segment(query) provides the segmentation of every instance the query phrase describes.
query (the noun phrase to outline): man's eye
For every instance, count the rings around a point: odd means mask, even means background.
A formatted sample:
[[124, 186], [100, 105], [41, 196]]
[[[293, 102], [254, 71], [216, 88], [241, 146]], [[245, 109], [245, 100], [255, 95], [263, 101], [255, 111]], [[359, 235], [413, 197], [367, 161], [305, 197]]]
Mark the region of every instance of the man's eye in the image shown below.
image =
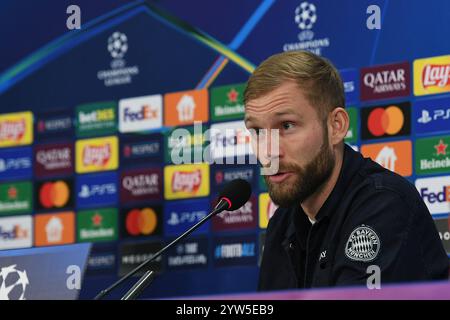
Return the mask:
[[288, 130], [293, 128], [294, 126], [295, 125], [291, 122], [283, 122], [282, 127], [284, 130]]

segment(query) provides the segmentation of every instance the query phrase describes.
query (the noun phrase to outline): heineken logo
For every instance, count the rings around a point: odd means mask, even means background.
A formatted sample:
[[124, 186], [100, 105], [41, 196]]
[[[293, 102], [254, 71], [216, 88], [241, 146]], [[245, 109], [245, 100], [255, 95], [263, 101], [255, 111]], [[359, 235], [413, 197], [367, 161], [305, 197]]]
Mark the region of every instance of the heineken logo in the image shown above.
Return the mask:
[[230, 85], [213, 88], [211, 92], [211, 107], [213, 120], [226, 120], [237, 119], [242, 117], [245, 111], [243, 100], [243, 92], [246, 84], [237, 84], [235, 85]]
[[450, 168], [450, 156], [448, 153], [447, 149], [450, 142], [450, 136], [445, 137], [433, 138], [418, 139], [416, 142], [416, 167], [417, 173], [421, 174], [426, 173], [446, 173]]
[[117, 232], [118, 214], [116, 209], [112, 208], [103, 209], [80, 211], [77, 216], [78, 228], [78, 237], [80, 241], [104, 241], [115, 240], [118, 234]]
[[446, 155], [447, 153], [446, 151], [448, 144], [445, 144], [441, 138], [439, 142], [439, 143], [433, 147], [436, 149], [437, 155]]

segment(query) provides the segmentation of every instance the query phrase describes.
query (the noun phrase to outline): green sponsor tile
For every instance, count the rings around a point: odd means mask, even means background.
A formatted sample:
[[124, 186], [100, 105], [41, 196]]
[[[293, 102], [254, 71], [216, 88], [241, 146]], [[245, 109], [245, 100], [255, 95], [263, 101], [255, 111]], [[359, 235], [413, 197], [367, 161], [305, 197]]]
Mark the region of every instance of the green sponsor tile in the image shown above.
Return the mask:
[[172, 130], [165, 134], [164, 138], [165, 150], [164, 156], [165, 162], [171, 164], [176, 163], [175, 160], [183, 159], [183, 163], [178, 163], [176, 164], [195, 163], [201, 163], [205, 161], [203, 154], [206, 144], [209, 143], [206, 139], [205, 134], [207, 127], [203, 124], [200, 129], [194, 130], [194, 127], [179, 127]]
[[216, 87], [211, 89], [211, 101], [210, 99], [211, 117], [212, 121], [222, 121], [238, 119], [244, 119], [244, 104], [243, 99], [244, 91], [246, 84], [242, 83], [238, 84]]
[[421, 139], [417, 139], [415, 145], [415, 168], [417, 174], [431, 174], [450, 173], [450, 136], [441, 136], [435, 137]]
[[96, 209], [79, 211], [77, 214], [77, 236], [79, 242], [112, 241], [118, 239], [118, 211], [114, 208], [109, 208], [105, 209]]
[[345, 142], [352, 143], [356, 143], [357, 141], [358, 133], [358, 129], [357, 122], [358, 112], [357, 108], [351, 107], [346, 109], [350, 119], [349, 129], [347, 135], [345, 139]]
[[9, 183], [4, 183], [0, 184], [0, 215], [11, 215], [25, 213], [32, 211], [32, 203], [33, 187], [31, 182], [13, 182]]
[[117, 103], [113, 101], [108, 102], [101, 102], [85, 104], [77, 106], [76, 111], [76, 132], [77, 136], [82, 137], [94, 136], [111, 134], [117, 132]]

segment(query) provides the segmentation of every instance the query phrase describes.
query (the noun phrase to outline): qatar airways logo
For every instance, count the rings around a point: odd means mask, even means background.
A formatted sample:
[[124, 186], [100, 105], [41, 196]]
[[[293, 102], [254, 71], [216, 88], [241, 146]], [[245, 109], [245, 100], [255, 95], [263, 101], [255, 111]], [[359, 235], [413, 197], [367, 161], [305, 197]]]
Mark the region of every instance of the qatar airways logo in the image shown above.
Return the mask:
[[444, 64], [440, 65], [436, 64], [427, 64], [423, 70], [422, 75], [422, 79], [423, 87], [426, 88], [433, 86], [437, 86], [443, 88], [449, 84], [450, 68], [450, 64]]
[[202, 173], [200, 169], [190, 172], [184, 172], [180, 171], [174, 172], [172, 179], [172, 192], [196, 192], [200, 187], [202, 180]]
[[0, 123], [0, 141], [5, 140], [20, 141], [23, 137], [25, 133], [26, 128], [26, 124], [25, 119], [20, 119], [22, 120], [13, 121], [9, 120], [1, 122]]
[[83, 164], [86, 166], [92, 165], [95, 166], [104, 166], [107, 164], [111, 157], [111, 148], [110, 144], [107, 144], [103, 146], [86, 146], [83, 150]]

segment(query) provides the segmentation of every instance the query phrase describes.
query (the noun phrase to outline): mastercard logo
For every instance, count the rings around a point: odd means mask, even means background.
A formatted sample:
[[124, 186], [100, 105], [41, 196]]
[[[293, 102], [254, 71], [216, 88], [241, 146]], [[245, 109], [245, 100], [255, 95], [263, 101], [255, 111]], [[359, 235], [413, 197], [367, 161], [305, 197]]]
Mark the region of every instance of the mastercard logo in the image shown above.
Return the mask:
[[386, 108], [376, 108], [369, 114], [368, 121], [368, 129], [372, 135], [377, 137], [385, 135], [393, 135], [398, 134], [403, 127], [405, 122], [405, 118], [403, 112], [399, 107], [395, 106], [390, 106]]
[[148, 235], [152, 234], [155, 230], [157, 226], [157, 214], [153, 209], [149, 208], [145, 208], [143, 209], [134, 209], [130, 211], [127, 215], [125, 225], [126, 223], [126, 229], [129, 234], [134, 236], [143, 235]]
[[62, 181], [57, 181], [53, 182], [49, 182], [45, 183], [41, 186], [39, 194], [39, 198], [41, 205], [45, 208], [50, 208], [54, 207], [59, 208], [64, 207], [68, 203], [70, 196], [70, 191], [69, 187], [66, 182]]

